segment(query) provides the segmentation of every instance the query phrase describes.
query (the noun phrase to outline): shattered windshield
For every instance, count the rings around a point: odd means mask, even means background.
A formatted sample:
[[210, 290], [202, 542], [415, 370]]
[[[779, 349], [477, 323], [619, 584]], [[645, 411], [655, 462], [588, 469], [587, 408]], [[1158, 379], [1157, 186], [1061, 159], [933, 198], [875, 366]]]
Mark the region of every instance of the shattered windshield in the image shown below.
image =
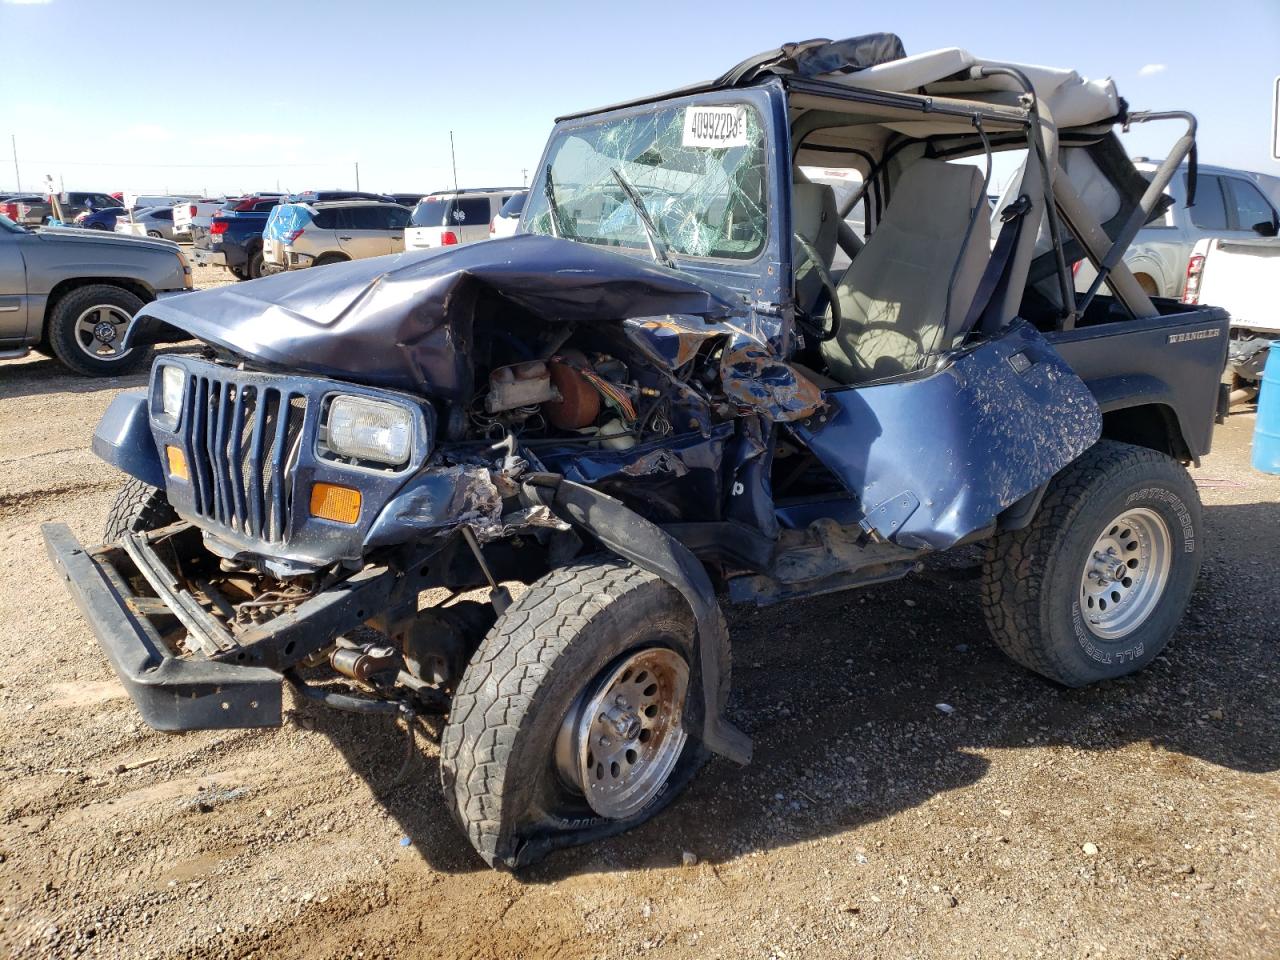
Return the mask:
[[767, 235], [765, 136], [757, 109], [747, 104], [693, 104], [658, 108], [648, 112], [556, 132], [548, 151], [548, 162], [528, 194], [525, 232], [554, 235], [591, 244], [649, 250], [643, 216], [619, 182], [633, 187], [664, 245], [675, 255], [751, 260], [763, 250]]

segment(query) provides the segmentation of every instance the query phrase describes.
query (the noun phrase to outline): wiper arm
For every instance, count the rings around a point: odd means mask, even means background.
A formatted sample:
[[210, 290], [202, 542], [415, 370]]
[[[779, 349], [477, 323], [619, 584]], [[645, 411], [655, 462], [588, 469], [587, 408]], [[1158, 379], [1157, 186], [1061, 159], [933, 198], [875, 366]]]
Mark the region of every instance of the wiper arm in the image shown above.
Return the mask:
[[550, 226], [552, 235], [557, 238], [566, 237], [567, 233], [555, 195], [555, 188], [551, 164], [549, 163], [545, 166], [544, 189], [544, 195], [547, 202]]
[[675, 264], [670, 255], [669, 249], [659, 236], [657, 229], [640, 195], [624, 176], [615, 166], [610, 170], [615, 180], [635, 209], [646, 233], [651, 254], [655, 261], [674, 270]]

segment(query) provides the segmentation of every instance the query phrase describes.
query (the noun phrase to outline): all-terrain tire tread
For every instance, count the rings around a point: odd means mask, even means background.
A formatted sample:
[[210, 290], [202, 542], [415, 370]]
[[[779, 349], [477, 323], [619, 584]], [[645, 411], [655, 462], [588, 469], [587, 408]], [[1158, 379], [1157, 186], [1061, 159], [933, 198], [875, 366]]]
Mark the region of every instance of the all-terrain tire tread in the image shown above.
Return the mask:
[[456, 819], [484, 860], [492, 866], [500, 851], [506, 764], [525, 725], [537, 714], [536, 702], [541, 682], [587, 622], [629, 592], [658, 579], [655, 575], [623, 562], [595, 560], [559, 568], [537, 582], [503, 613], [473, 658], [454, 697], [440, 748], [442, 780], [446, 798]]
[[131, 477], [127, 479], [118, 492], [107, 517], [104, 530], [104, 543], [118, 543], [124, 533], [157, 529], [177, 520], [177, 514], [167, 500], [164, 491]]
[[1051, 644], [1041, 640], [1048, 627], [1041, 621], [1046, 612], [1041, 602], [1046, 558], [1050, 557], [1095, 487], [1121, 471], [1136, 467], [1154, 473], [1174, 473], [1179, 481], [1186, 479], [1184, 468], [1169, 456], [1151, 449], [1105, 439], [1098, 442], [1052, 480], [1034, 519], [1024, 528], [999, 534], [986, 545], [981, 586], [981, 606], [992, 638], [1004, 653], [1027, 669], [1068, 686], [1082, 686], [1091, 681], [1054, 651]]

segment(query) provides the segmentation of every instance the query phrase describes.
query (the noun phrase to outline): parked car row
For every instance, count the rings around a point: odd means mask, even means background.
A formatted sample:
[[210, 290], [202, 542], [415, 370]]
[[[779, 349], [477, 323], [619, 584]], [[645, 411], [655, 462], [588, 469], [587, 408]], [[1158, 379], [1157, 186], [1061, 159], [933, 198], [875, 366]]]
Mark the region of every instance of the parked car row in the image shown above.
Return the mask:
[[479, 188], [427, 194], [378, 194], [343, 190], [313, 191], [282, 196], [257, 194], [224, 203], [204, 228], [193, 230], [192, 261], [200, 267], [224, 267], [240, 280], [253, 279], [267, 273], [423, 249], [463, 244], [515, 233], [526, 193], [519, 188]]

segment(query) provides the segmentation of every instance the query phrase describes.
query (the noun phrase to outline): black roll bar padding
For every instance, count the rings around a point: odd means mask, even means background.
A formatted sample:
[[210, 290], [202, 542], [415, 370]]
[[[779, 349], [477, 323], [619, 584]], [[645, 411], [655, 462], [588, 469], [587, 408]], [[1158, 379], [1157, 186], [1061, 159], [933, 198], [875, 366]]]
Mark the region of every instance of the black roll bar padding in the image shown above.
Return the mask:
[[1026, 97], [1027, 109], [1033, 120], [1028, 133], [1030, 152], [1034, 154], [1040, 165], [1044, 207], [1053, 246], [1058, 275], [1061, 301], [1061, 329], [1073, 329], [1077, 312], [1073, 280], [1065, 260], [1060, 226], [1053, 187], [1053, 181], [1044, 145], [1037, 97], [1032, 83], [1023, 71], [1011, 66], [975, 66], [970, 69], [970, 77], [975, 80], [998, 75], [1011, 77], [1021, 86]]
[[521, 499], [529, 506], [546, 506], [563, 519], [587, 531], [606, 548], [670, 584], [689, 603], [696, 623], [703, 702], [701, 739], [708, 749], [737, 763], [749, 764], [752, 753], [751, 738], [729, 722], [725, 715], [727, 692], [724, 688], [717, 650], [727, 644], [727, 629], [721, 616], [712, 581], [693, 553], [671, 535], [606, 494], [553, 473], [527, 474], [520, 486]]
[[[1197, 126], [1195, 116], [1186, 111], [1142, 111], [1128, 113], [1127, 123], [1142, 123], [1170, 119], [1181, 119], [1187, 124], [1187, 130], [1178, 140], [1154, 173], [1148, 187], [1113, 241], [1097, 270], [1097, 274], [1079, 307], [1082, 312], [1087, 308], [1107, 277], [1118, 264], [1139, 230], [1144, 226], [1182, 162], [1194, 151]], [[1190, 169], [1189, 176], [1197, 171]]]

